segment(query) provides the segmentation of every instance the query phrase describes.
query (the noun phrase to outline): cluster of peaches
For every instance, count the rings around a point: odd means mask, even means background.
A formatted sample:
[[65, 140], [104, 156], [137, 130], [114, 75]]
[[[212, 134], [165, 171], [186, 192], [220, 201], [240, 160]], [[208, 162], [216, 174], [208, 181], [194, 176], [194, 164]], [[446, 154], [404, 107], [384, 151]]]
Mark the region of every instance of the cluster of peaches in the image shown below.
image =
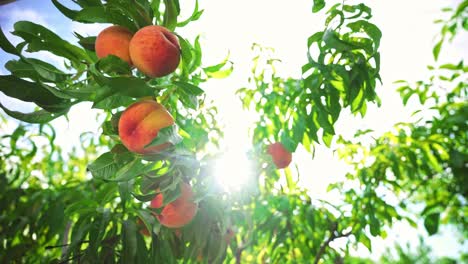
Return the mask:
[[[95, 49], [98, 58], [103, 58], [109, 55], [114, 55], [127, 62], [130, 66], [134, 66], [140, 71], [151, 77], [162, 77], [175, 71], [180, 61], [180, 46], [176, 35], [162, 26], [153, 25], [142, 28], [134, 34], [123, 26], [111, 26], [103, 30], [96, 38]], [[153, 100], [141, 100], [129, 106], [121, 115], [118, 126], [119, 137], [126, 148], [135, 153], [147, 155], [156, 154], [170, 146], [170, 143], [148, 146], [157, 136], [161, 129], [174, 125], [174, 119], [165, 107]], [[179, 228], [189, 223], [197, 213], [198, 204], [193, 201], [194, 196], [191, 186], [183, 181], [179, 186], [181, 191], [179, 198], [172, 202], [165, 205], [160, 214], [154, 214], [161, 224], [170, 228]], [[286, 150], [281, 143], [275, 143], [268, 146], [268, 152], [272, 157], [273, 161], [278, 169], [286, 168], [291, 162], [292, 154]], [[158, 193], [151, 202], [150, 208], [163, 208], [163, 194]]]
[[[111, 26], [105, 29], [96, 37], [95, 50], [98, 58], [103, 58], [109, 55], [114, 55], [125, 61], [150, 77], [162, 77], [175, 71], [180, 61], [180, 46], [176, 35], [164, 27], [152, 25], [142, 28], [134, 34], [123, 26]], [[174, 125], [174, 119], [165, 107], [153, 100], [141, 100], [129, 106], [122, 114], [119, 121], [118, 130], [120, 139], [127, 149], [135, 153], [148, 155], [157, 153], [169, 147], [171, 143], [165, 143], [153, 146], [148, 146], [157, 136], [161, 129]], [[155, 215], [161, 224], [170, 228], [179, 228], [190, 222], [196, 214], [198, 206], [193, 200], [194, 196], [191, 186], [185, 182], [179, 185], [181, 193], [178, 199], [165, 205], [160, 214]], [[150, 208], [162, 208], [164, 203], [162, 194], [158, 193], [151, 202]]]
[[127, 62], [130, 66], [134, 66], [142, 72], [151, 77], [161, 77], [169, 74], [175, 71], [179, 64], [180, 60], [180, 47], [177, 36], [164, 27], [155, 25], [143, 27], [134, 34], [125, 27], [113, 25], [103, 30], [96, 38], [95, 47], [96, 54], [100, 59], [109, 55], [114, 55]]

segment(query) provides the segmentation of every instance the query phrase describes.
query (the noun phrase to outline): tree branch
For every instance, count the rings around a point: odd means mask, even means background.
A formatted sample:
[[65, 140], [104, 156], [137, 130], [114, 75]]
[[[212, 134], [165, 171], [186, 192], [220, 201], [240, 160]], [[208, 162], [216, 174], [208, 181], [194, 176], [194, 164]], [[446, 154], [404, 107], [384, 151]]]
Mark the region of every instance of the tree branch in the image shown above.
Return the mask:
[[294, 237], [295, 237], [292, 227], [291, 222], [289, 221], [287, 221], [287, 226], [289, 233], [290, 231], [291, 237], [290, 236], [291, 240], [292, 243], [293, 247], [292, 253], [293, 255], [294, 260], [296, 257], [295, 251], [294, 249], [295, 245], [295, 241]]
[[68, 221], [65, 228], [62, 240], [63, 248], [62, 247], [61, 258], [63, 259], [65, 257], [68, 250], [68, 239], [71, 226], [72, 222], [70, 221]]
[[321, 246], [318, 253], [317, 254], [314, 261], [314, 264], [318, 264], [318, 263], [322, 256], [325, 252], [326, 249], [332, 241], [338, 238], [346, 237], [352, 234], [352, 230], [348, 232], [344, 233], [337, 233], [338, 225], [339, 224], [335, 222], [334, 224], [333, 222], [333, 226], [330, 231], [331, 231], [331, 235], [330, 236]]

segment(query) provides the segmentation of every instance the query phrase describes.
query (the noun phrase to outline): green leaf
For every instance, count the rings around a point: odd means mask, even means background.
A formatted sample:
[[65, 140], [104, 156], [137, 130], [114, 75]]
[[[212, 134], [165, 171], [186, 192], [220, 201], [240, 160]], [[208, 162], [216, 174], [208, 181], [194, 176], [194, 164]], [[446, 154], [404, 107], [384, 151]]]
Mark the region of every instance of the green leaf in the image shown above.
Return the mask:
[[328, 117], [328, 115], [324, 110], [320, 110], [318, 111], [317, 112], [317, 119], [318, 123], [323, 130], [327, 133], [332, 135], [336, 134], [335, 133], [333, 126]]
[[359, 236], [359, 242], [361, 243], [368, 248], [371, 253], [372, 250], [372, 244], [370, 238], [368, 237], [363, 233], [362, 232]]
[[70, 107], [71, 103], [56, 96], [48, 90], [42, 86], [36, 83], [30, 82], [19, 78], [12, 75], [8, 75], [4, 76], [0, 76], [0, 91], [4, 93], [8, 96], [27, 102], [32, 102], [50, 112], [62, 113]]
[[324, 131], [322, 139], [326, 146], [329, 147], [330, 147], [334, 136], [335, 135], [329, 134]]
[[99, 206], [104, 206], [108, 203], [113, 201], [117, 195], [117, 184], [109, 183], [106, 184], [96, 192], [95, 199], [97, 201], [99, 201]]
[[20, 56], [20, 53], [13, 44], [11, 44], [4, 34], [2, 29], [0, 26], [0, 48], [6, 52], [15, 55]]
[[353, 50], [359, 48], [354, 45], [341, 39], [340, 40], [340, 35], [336, 31], [329, 29], [327, 30], [326, 30], [323, 36], [323, 40], [325, 44], [325, 47], [329, 49], [335, 49], [340, 52]]
[[184, 92], [188, 94], [198, 96], [204, 93], [204, 90], [203, 90], [197, 86], [194, 85], [186, 82], [174, 81], [173, 83], [177, 86], [183, 89]]
[[41, 25], [26, 21], [20, 21], [15, 23], [14, 28], [15, 30], [11, 33], [24, 39], [28, 47], [27, 51], [31, 52], [44, 51], [48, 51], [58, 56], [66, 58], [78, 64], [83, 60], [91, 62], [91, 60], [85, 51], [80, 48], [69, 43], [48, 29]]
[[79, 200], [78, 200], [68, 205], [64, 212], [66, 216], [80, 215], [88, 213], [92, 213], [96, 212], [96, 211], [98, 204], [96, 201], [90, 199], [84, 198]]
[[133, 32], [137, 31], [138, 27], [131, 19], [131, 17], [128, 13], [121, 9], [110, 6], [92, 6], [81, 9], [76, 15], [74, 19], [76, 21], [84, 23], [108, 23], [122, 26], [128, 29]]
[[128, 106], [135, 101], [130, 97], [121, 95], [121, 94], [110, 93], [110, 94], [104, 93], [100, 99], [96, 98], [92, 101], [94, 101], [93, 108], [109, 110], [114, 109], [118, 107], [124, 106]]
[[84, 37], [79, 34], [76, 32], [74, 32], [74, 34], [78, 39], [78, 43], [84, 48], [90, 51], [95, 52], [95, 46], [96, 38], [98, 37], [92, 36]]
[[201, 65], [202, 59], [202, 53], [201, 46], [199, 40], [200, 40], [200, 36], [199, 35], [195, 38], [193, 48], [194, 56], [193, 61], [190, 67], [189, 72], [193, 72], [194, 71]]
[[31, 64], [29, 64], [22, 60], [10, 60], [5, 64], [5, 68], [13, 75], [20, 78], [28, 78], [33, 80], [37, 80], [42, 79], [37, 72], [36, 72]]
[[142, 209], [136, 211], [136, 212], [138, 216], [142, 221], [147, 229], [147, 230], [151, 230], [155, 233], [158, 233], [159, 231], [160, 225], [158, 221], [156, 221], [155, 217], [146, 210], [140, 210]]
[[113, 90], [123, 95], [135, 98], [139, 98], [147, 96], [153, 96], [154, 94], [153, 88], [150, 87], [144, 80], [134, 77], [111, 77], [105, 79], [106, 84]]
[[379, 221], [374, 214], [373, 210], [372, 210], [369, 215], [370, 222], [369, 225], [371, 234], [375, 237], [380, 235], [381, 230], [380, 229], [380, 223]]
[[147, 26], [152, 25], [152, 21], [146, 9], [134, 1], [114, 1], [112, 2], [108, 2], [106, 6], [108, 10], [118, 11], [126, 17], [130, 18], [130, 20], [134, 22], [137, 28], [138, 29]]
[[135, 222], [130, 220], [125, 220], [122, 225], [122, 263], [135, 263], [135, 259], [137, 250], [137, 230]]
[[439, 55], [442, 45], [444, 41], [444, 38], [441, 39], [441, 40], [437, 42], [435, 46], [433, 48], [433, 56], [436, 62], [438, 59]]
[[96, 69], [105, 73], [112, 73], [124, 75], [131, 75], [131, 69], [127, 62], [118, 57], [113, 55], [109, 55], [109, 56], [103, 58], [99, 60], [96, 64]]
[[363, 90], [361, 89], [356, 93], [352, 93], [350, 98], [349, 99], [351, 102], [351, 111], [354, 113], [360, 110], [360, 109], [365, 101], [364, 94]]
[[23, 58], [17, 61], [13, 60], [9, 61], [5, 64], [5, 68], [9, 70], [14, 76], [21, 78], [29, 78], [33, 80], [40, 80], [46, 82], [62, 82], [66, 80], [70, 75], [63, 72], [52, 65], [43, 61], [31, 58], [31, 59]]
[[62, 111], [64, 112], [49, 112], [45, 110], [41, 110], [30, 113], [23, 113], [11, 110], [5, 107], [5, 106], [0, 103], [0, 108], [1, 108], [10, 116], [24, 122], [31, 123], [35, 123], [42, 124], [47, 123], [67, 113], [69, 109]]
[[195, 1], [195, 6], [193, 11], [190, 17], [187, 19], [181, 22], [179, 22], [177, 23], [177, 27], [183, 27], [187, 25], [190, 22], [198, 20], [202, 14], [204, 10], [199, 10], [198, 4], [198, 0]]
[[159, 131], [157, 135], [149, 144], [144, 147], [146, 148], [150, 148], [148, 147], [157, 146], [166, 143], [170, 143], [173, 145], [175, 145], [181, 142], [183, 138], [178, 134], [178, 127], [177, 125], [173, 125], [168, 127], [163, 128]]
[[[224, 60], [220, 63], [215, 65], [203, 68], [203, 70], [208, 77], [213, 78], [224, 78], [228, 76], [232, 73], [233, 69], [233, 63], [229, 61], [229, 58], [230, 54], [228, 54]], [[229, 65], [227, 69], [223, 69], [228, 63]]]
[[357, 33], [363, 31], [370, 37], [371, 37], [374, 42], [374, 52], [377, 52], [377, 50], [380, 44], [380, 40], [382, 36], [382, 34], [379, 28], [373, 24], [365, 20], [360, 20], [355, 22], [347, 24], [347, 27], [354, 31], [353, 32], [353, 33]]
[[325, 1], [323, 0], [313, 0], [313, 5], [312, 12], [315, 13], [319, 12], [321, 10], [325, 7]]
[[433, 235], [437, 233], [438, 231], [440, 217], [440, 213], [435, 213], [427, 215], [424, 221], [424, 225], [429, 235]]
[[106, 152], [100, 156], [92, 163], [88, 165], [88, 170], [92, 173], [93, 177], [106, 179], [114, 176], [118, 169], [118, 167], [114, 160], [114, 155], [110, 152]]
[[184, 106], [185, 107], [196, 110], [198, 109], [199, 105], [198, 101], [197, 96], [188, 94], [184, 91], [182, 90], [180, 90], [179, 97], [180, 100]]
[[[105, 208], [102, 212], [102, 215], [100, 215], [94, 219], [93, 224], [90, 230], [89, 241], [89, 245], [88, 252], [90, 255], [94, 255], [94, 257], [97, 257], [97, 252], [99, 251], [99, 247], [110, 221], [110, 216], [111, 216], [109, 208]], [[89, 252], [91, 251], [92, 253]]]
[[91, 226], [91, 217], [88, 216], [90, 215], [80, 215], [80, 218], [73, 227], [73, 229], [71, 235], [71, 243], [67, 251], [66, 257], [67, 257], [73, 252], [82, 244], [84, 239], [89, 231], [89, 230]]
[[229, 63], [229, 67], [226, 69], [221, 70], [214, 72], [206, 72], [205, 70], [205, 75], [206, 73], [208, 77], [218, 79], [222, 79], [228, 77], [233, 71], [234, 70], [233, 65], [232, 63]]
[[292, 153], [295, 151], [299, 142], [296, 142], [289, 137], [288, 133], [282, 132], [280, 136], [280, 140], [283, 145], [285, 148], [287, 150]]
[[84, 7], [101, 6], [102, 6], [102, 4], [100, 0], [74, 0], [79, 6]]
[[309, 40], [307, 42], [308, 47], [311, 47], [313, 43], [318, 42], [319, 44], [323, 37], [323, 32], [317, 32], [315, 33], [307, 39]]
[[72, 20], [74, 20], [78, 12], [79, 11], [72, 10], [68, 8], [63, 5], [57, 0], [52, 0], [52, 2], [57, 9], [64, 15]]
[[186, 40], [182, 37], [180, 35], [176, 34], [179, 40], [180, 45], [181, 49], [182, 63], [184, 69], [189, 70], [192, 60], [192, 45]]
[[294, 116], [294, 120], [295, 124], [293, 127], [293, 135], [294, 141], [298, 143], [302, 142], [306, 128], [306, 122], [303, 117], [303, 116], [299, 114], [295, 114]]
[[116, 172], [115, 177], [111, 178], [107, 178], [107, 180], [118, 181], [127, 181], [132, 179], [150, 170], [155, 165], [153, 164], [143, 164], [141, 160], [142, 159], [136, 158], [131, 162], [130, 162], [122, 167]]
[[143, 195], [135, 194], [136, 193], [131, 193], [133, 197], [134, 197], [138, 200], [142, 202], [147, 202], [153, 200], [156, 194], [155, 193], [151, 193]]
[[164, 199], [163, 200], [163, 206], [168, 204], [174, 201], [181, 196], [181, 189], [178, 184], [174, 186], [176, 187], [174, 188], [169, 188], [164, 191], [163, 194]]
[[118, 182], [118, 185], [119, 195], [121, 199], [121, 204], [125, 211], [125, 206], [127, 202], [131, 197], [131, 191], [133, 188], [133, 181], [121, 181], [123, 182]]
[[162, 25], [171, 31], [172, 31], [176, 28], [177, 24], [177, 18], [180, 12], [179, 0], [164, 0], [165, 8], [163, 23]]

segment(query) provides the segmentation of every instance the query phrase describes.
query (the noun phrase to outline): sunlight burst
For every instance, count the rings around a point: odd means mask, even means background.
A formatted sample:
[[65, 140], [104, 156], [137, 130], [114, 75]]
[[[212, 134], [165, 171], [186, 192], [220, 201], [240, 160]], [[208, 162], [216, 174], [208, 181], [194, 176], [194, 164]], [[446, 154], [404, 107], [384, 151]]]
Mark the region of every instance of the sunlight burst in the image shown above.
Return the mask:
[[215, 161], [213, 172], [218, 183], [225, 191], [230, 192], [236, 192], [241, 190], [248, 183], [253, 171], [252, 162], [248, 158], [246, 152], [239, 149], [230, 149], [223, 154], [217, 159]]

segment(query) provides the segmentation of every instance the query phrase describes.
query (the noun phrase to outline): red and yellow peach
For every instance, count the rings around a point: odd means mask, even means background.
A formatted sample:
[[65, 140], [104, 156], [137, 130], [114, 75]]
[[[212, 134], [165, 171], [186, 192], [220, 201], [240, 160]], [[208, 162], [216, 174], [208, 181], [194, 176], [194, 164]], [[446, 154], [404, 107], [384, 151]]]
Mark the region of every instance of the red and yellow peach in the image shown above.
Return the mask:
[[175, 71], [179, 64], [180, 60], [180, 47], [177, 36], [164, 27], [153, 25], [151, 26], [147, 26], [136, 32], [130, 42], [129, 49], [131, 58], [135, 66], [142, 72], [151, 77], [161, 77], [169, 74]]
[[[156, 217], [162, 225], [171, 228], [179, 228], [191, 222], [195, 216], [198, 210], [198, 204], [193, 201], [194, 195], [191, 187], [189, 184], [182, 182], [180, 185], [181, 194], [174, 202], [168, 203]], [[163, 199], [164, 199], [162, 194], [157, 194], [151, 202], [150, 208], [161, 208], [163, 204]]]
[[171, 145], [170, 143], [165, 143], [155, 146], [145, 147], [149, 144], [156, 138], [161, 129], [170, 126], [174, 124], [174, 120], [170, 113], [160, 104], [153, 100], [143, 100], [133, 104], [126, 109], [122, 114], [119, 121], [118, 128], [120, 138], [124, 146], [131, 151], [140, 154], [152, 154], [157, 153]]
[[132, 32], [122, 26], [118, 26], [114, 25], [107, 28], [100, 32], [96, 39], [95, 44], [95, 48], [96, 54], [98, 58], [103, 58], [109, 55], [113, 55], [118, 57], [125, 61], [130, 65], [132, 65], [132, 61], [130, 55], [129, 48], [130, 42], [133, 36]]

